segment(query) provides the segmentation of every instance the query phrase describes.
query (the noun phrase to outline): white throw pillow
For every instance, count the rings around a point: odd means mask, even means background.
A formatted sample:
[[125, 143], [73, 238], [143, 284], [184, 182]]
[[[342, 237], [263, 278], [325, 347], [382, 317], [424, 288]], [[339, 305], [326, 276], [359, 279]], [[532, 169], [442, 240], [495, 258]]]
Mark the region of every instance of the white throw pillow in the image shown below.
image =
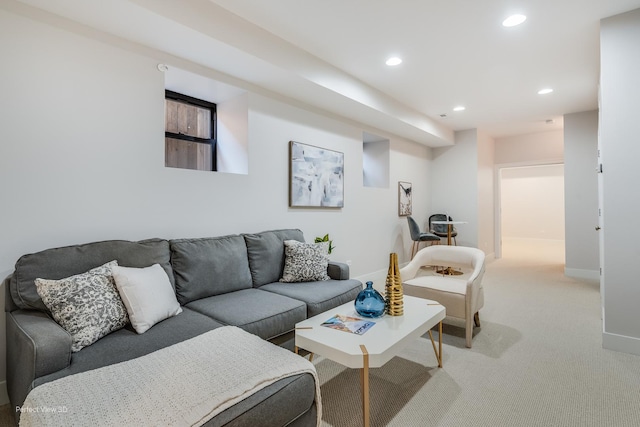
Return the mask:
[[179, 304], [166, 272], [158, 263], [149, 267], [143, 268], [120, 267], [120, 266], [112, 267], [112, 272], [117, 288], [129, 314], [129, 320], [138, 334], [142, 334], [158, 322], [181, 313], [182, 309]]
[[111, 269], [118, 265], [115, 260], [84, 273], [57, 280], [37, 278], [35, 282], [37, 292], [57, 323], [61, 325], [72, 337], [72, 352], [76, 352], [93, 343], [104, 336], [125, 326], [128, 322], [127, 312], [115, 286]]
[[329, 242], [315, 243], [305, 243], [294, 240], [285, 240], [285, 263], [282, 277], [279, 282], [299, 282], [320, 281], [329, 280], [330, 278], [327, 273], [328, 263], [329, 262], [328, 249]]

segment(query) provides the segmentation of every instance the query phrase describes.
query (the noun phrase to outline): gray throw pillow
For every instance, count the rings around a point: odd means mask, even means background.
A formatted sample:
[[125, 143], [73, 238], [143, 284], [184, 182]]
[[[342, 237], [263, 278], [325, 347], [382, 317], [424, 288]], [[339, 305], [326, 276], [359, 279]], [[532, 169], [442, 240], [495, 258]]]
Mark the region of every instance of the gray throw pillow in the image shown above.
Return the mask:
[[279, 282], [297, 282], [320, 281], [329, 280], [330, 278], [327, 274], [327, 270], [329, 258], [328, 253], [328, 242], [316, 243], [305, 243], [294, 240], [285, 240], [285, 263], [282, 277]]
[[35, 282], [37, 291], [45, 305], [50, 311], [55, 321], [67, 331], [72, 337], [72, 352], [76, 352], [89, 345], [106, 335], [125, 326], [129, 320], [125, 306], [117, 290], [111, 271], [111, 266], [117, 266], [117, 261], [113, 261], [84, 273], [58, 280], [53, 280], [37, 278]]

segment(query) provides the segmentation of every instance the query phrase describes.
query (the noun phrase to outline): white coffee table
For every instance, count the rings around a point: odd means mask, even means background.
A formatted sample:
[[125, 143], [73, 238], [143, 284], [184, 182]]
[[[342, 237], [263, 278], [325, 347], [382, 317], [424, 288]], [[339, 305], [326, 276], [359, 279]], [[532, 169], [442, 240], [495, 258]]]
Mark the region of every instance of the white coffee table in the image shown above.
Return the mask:
[[[400, 316], [385, 315], [371, 320], [377, 323], [362, 335], [358, 335], [321, 326], [321, 324], [336, 314], [362, 318], [355, 310], [353, 302], [350, 302], [296, 324], [295, 329], [295, 351], [302, 349], [328, 358], [349, 368], [361, 370], [362, 401], [363, 407], [363, 425], [369, 427], [369, 368], [381, 367], [399, 353], [407, 344], [428, 332], [430, 336], [439, 367], [442, 367], [442, 320], [446, 317], [445, 307], [434, 301], [404, 295], [404, 314]], [[430, 329], [439, 324], [438, 348], [437, 348]]]

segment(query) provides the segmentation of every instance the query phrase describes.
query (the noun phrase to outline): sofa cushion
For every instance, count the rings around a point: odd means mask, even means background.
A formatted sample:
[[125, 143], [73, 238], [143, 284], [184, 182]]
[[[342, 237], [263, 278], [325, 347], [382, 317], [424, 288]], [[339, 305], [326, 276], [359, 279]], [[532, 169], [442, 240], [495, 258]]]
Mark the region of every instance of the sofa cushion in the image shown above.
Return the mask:
[[329, 280], [330, 278], [327, 273], [329, 257], [328, 252], [329, 242], [315, 243], [305, 243], [294, 240], [285, 240], [285, 262], [282, 275], [279, 282], [304, 282]]
[[363, 289], [360, 281], [353, 279], [347, 280], [334, 280], [310, 282], [298, 283], [288, 283], [276, 282], [262, 286], [260, 290], [271, 292], [305, 302], [307, 307], [307, 317], [311, 317], [326, 311], [350, 301], [354, 301], [359, 292]]
[[22, 309], [34, 309], [49, 312], [36, 291], [35, 278], [60, 279], [86, 272], [91, 269], [116, 259], [121, 266], [136, 267], [145, 267], [156, 263], [160, 264], [167, 273], [173, 285], [173, 273], [171, 269], [169, 245], [168, 241], [159, 239], [151, 239], [137, 242], [119, 240], [105, 241], [44, 250], [33, 254], [24, 255], [17, 261], [14, 272], [10, 281], [10, 291], [15, 304]]
[[244, 399], [225, 410], [203, 425], [203, 427], [217, 427], [222, 426], [229, 427], [252, 426], [315, 426], [317, 422], [317, 408], [314, 401], [315, 391], [315, 382], [313, 376], [308, 373], [304, 373], [281, 379]]
[[285, 259], [284, 240], [296, 240], [304, 243], [304, 237], [302, 231], [298, 229], [283, 229], [279, 230], [266, 231], [255, 234], [244, 234], [249, 261], [251, 275], [254, 287], [258, 287], [265, 284], [275, 282], [281, 278], [284, 266]]
[[169, 317], [179, 314], [182, 310], [178, 302], [174, 291], [165, 272], [157, 263], [147, 268], [136, 268], [115, 266], [111, 268], [115, 284], [125, 306], [132, 325], [137, 333], [143, 333], [159, 322]]
[[211, 318], [183, 307], [183, 313], [160, 322], [143, 334], [138, 334], [130, 324], [121, 329], [110, 334], [97, 341], [93, 344], [72, 355], [70, 367], [39, 378], [34, 381], [34, 386], [73, 374], [136, 358], [168, 346], [194, 337], [223, 325]]
[[252, 287], [251, 275], [247, 255], [247, 251], [243, 237], [239, 235], [230, 235], [221, 237], [209, 238], [179, 239], [170, 241], [171, 253], [171, 261], [175, 276], [177, 297], [179, 302], [183, 305], [198, 299]]
[[278, 336], [294, 329], [296, 323], [306, 319], [307, 308], [304, 302], [258, 289], [247, 289], [197, 300], [187, 304], [187, 307], [210, 317], [227, 325], [237, 326], [264, 339], [268, 339]]
[[92, 269], [85, 273], [58, 280], [50, 280], [38, 278], [35, 281], [38, 293], [58, 324], [64, 328], [72, 337], [72, 351], [76, 352], [89, 345], [106, 335], [125, 326], [129, 321], [126, 308], [121, 299], [112, 276], [112, 269], [117, 267], [117, 261], [112, 261], [106, 264]]

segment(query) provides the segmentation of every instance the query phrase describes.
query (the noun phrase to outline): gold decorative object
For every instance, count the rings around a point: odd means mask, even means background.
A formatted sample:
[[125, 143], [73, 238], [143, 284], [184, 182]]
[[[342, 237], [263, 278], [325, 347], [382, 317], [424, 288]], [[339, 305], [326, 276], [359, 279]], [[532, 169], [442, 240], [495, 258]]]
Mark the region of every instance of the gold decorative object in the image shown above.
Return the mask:
[[403, 315], [403, 293], [402, 282], [399, 271], [398, 264], [398, 258], [397, 253], [390, 253], [390, 261], [388, 273], [386, 280], [385, 291], [385, 312], [392, 316], [399, 316]]

